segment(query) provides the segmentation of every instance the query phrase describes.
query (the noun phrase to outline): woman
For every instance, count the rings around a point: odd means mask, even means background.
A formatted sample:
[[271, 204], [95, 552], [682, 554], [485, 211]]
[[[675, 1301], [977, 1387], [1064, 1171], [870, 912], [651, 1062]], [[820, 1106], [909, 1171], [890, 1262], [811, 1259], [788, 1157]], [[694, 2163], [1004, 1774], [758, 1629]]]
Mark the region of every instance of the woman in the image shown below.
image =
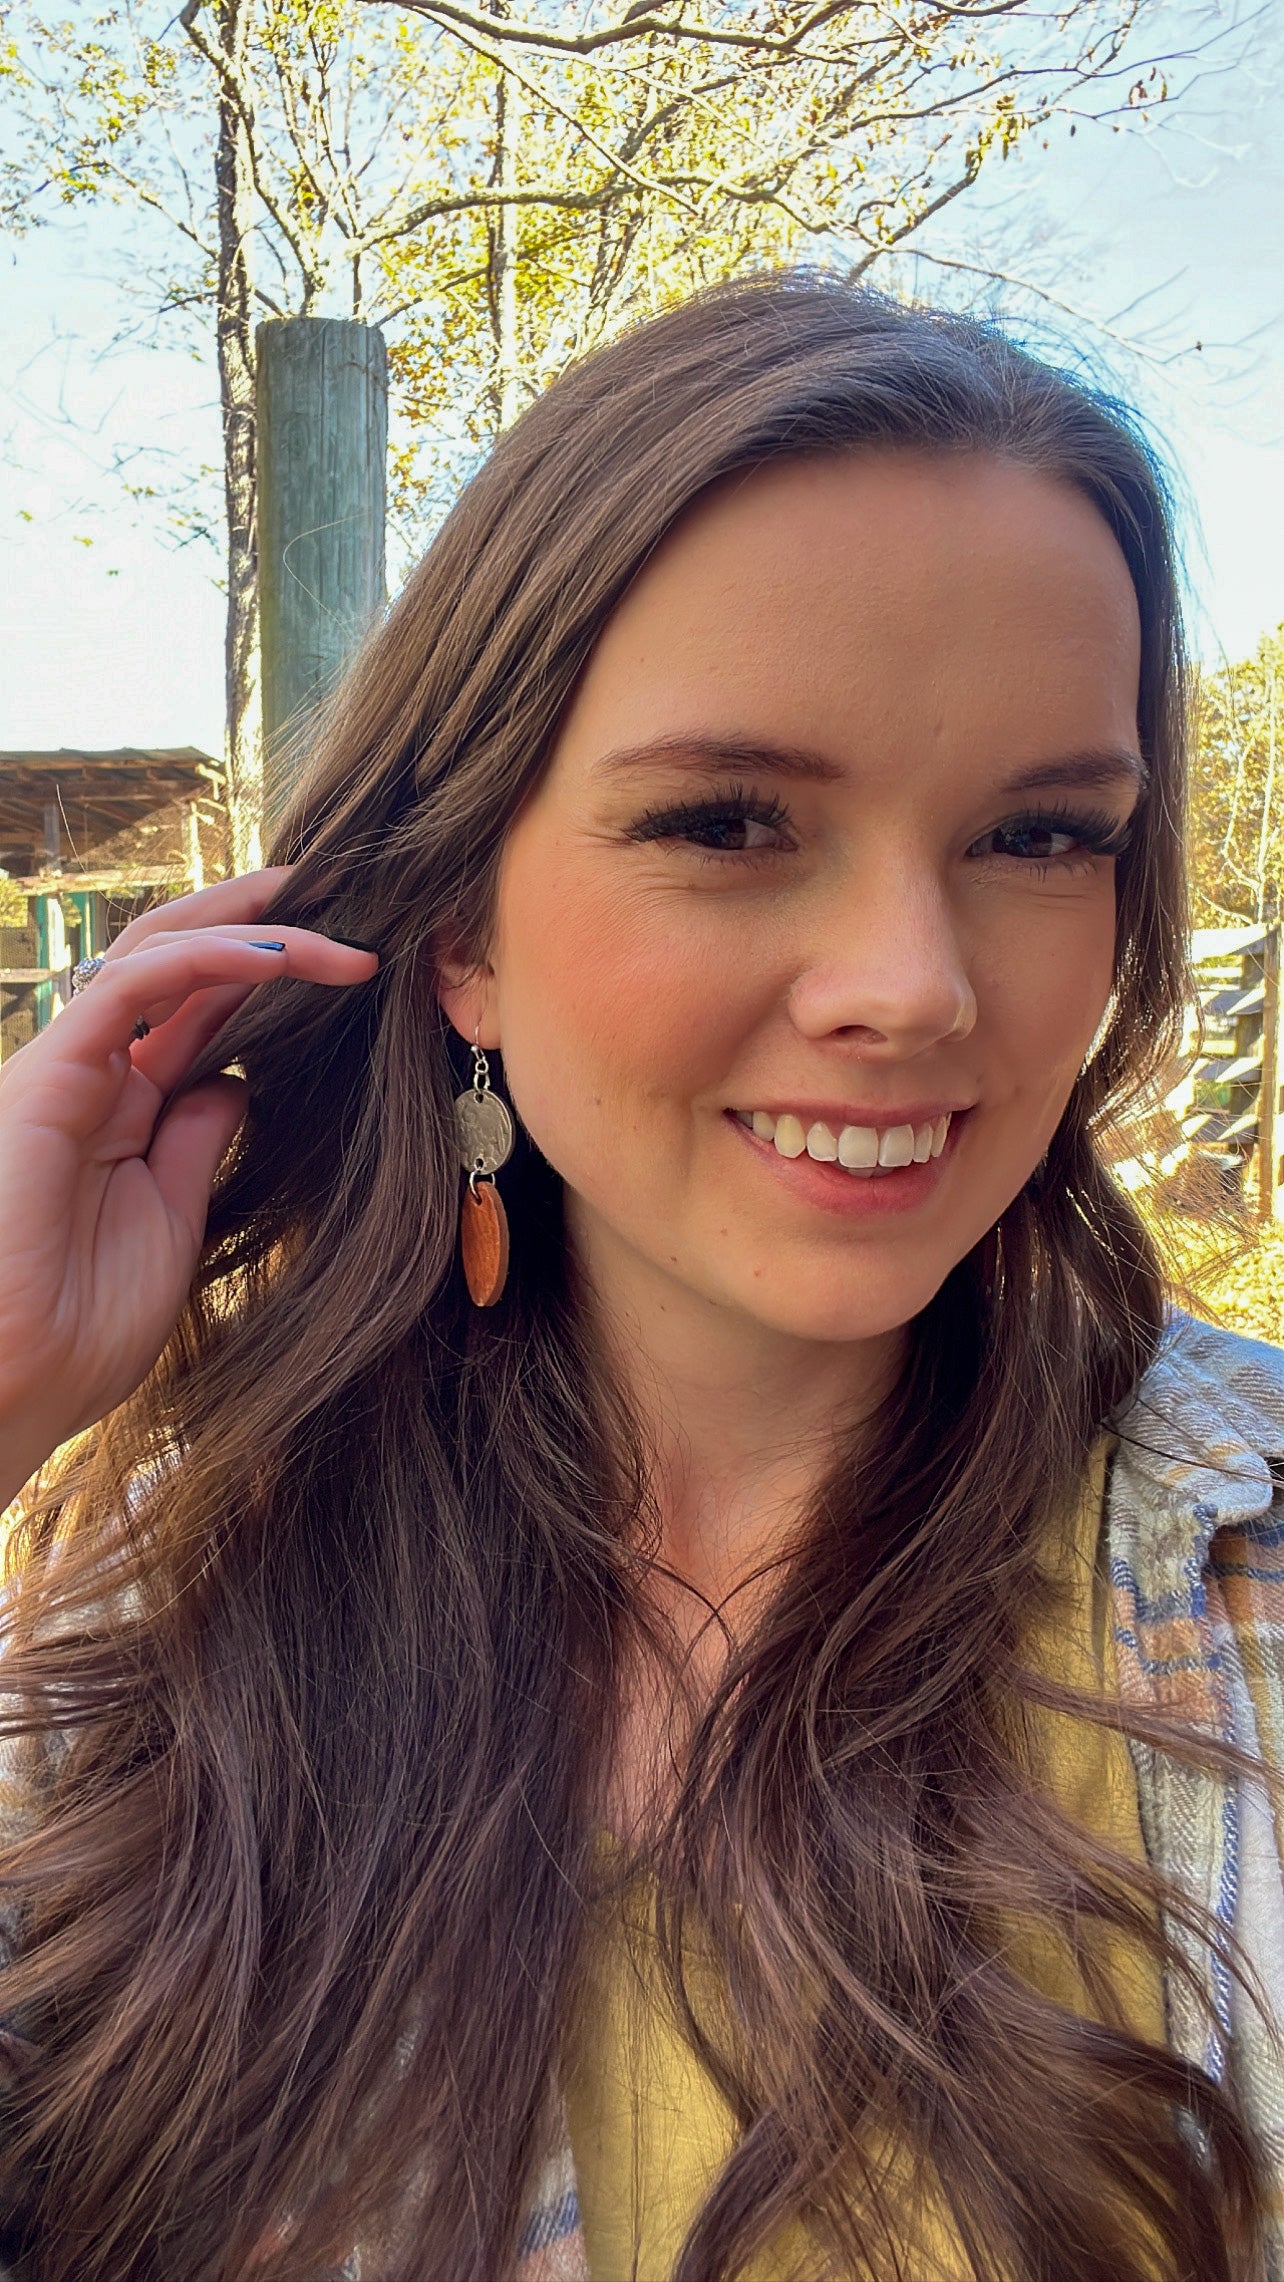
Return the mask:
[[1284, 1358], [1164, 1314], [1156, 1256], [1094, 1137], [1169, 1051], [1182, 997], [1182, 652], [1163, 485], [1125, 413], [980, 326], [789, 276], [725, 289], [644, 327], [566, 375], [502, 440], [352, 672], [279, 842], [283, 865], [146, 914], [0, 1085], [4, 1490], [82, 1431], [21, 1539], [11, 1600], [5, 2208], [14, 2270], [50, 2282], [294, 2282], [875, 2276], [1215, 2282], [1280, 2273], [1284, 2081], [1268, 2008], [1284, 1927], [1277, 1845], [1282, 1529], [1270, 1468], [1284, 1450]]

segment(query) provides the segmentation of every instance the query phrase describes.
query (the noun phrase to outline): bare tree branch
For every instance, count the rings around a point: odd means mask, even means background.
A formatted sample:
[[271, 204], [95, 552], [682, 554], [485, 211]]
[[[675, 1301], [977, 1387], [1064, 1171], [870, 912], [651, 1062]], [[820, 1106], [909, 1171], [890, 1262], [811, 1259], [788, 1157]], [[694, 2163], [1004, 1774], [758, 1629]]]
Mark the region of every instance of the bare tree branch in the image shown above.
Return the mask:
[[254, 107], [237, 75], [219, 48], [206, 40], [196, 21], [205, 0], [185, 0], [178, 19], [189, 41], [212, 71], [239, 114], [246, 136], [254, 189], [265, 209], [295, 255], [305, 281], [310, 277], [309, 266], [301, 242], [281, 210], [280, 204], [265, 181], [256, 131]]
[[[867, 0], [828, 0], [805, 16], [795, 31], [783, 36], [762, 31], [742, 32], [685, 20], [680, 1], [677, 13], [668, 14], [655, 10], [636, 16], [631, 9], [621, 21], [586, 33], [572, 34], [507, 21], [495, 36], [504, 43], [571, 56], [588, 56], [611, 46], [636, 42], [651, 34], [676, 42], [725, 46], [797, 60], [801, 42], [830, 22], [867, 5]], [[364, 0], [368, 6], [397, 6], [441, 22], [483, 33], [492, 28], [489, 19], [450, 0]], [[1026, 0], [992, 0], [985, 8], [933, 9], [934, 14], [983, 19], [1006, 17], [1020, 12]], [[889, 17], [890, 33], [897, 45], [908, 45], [914, 37]]]

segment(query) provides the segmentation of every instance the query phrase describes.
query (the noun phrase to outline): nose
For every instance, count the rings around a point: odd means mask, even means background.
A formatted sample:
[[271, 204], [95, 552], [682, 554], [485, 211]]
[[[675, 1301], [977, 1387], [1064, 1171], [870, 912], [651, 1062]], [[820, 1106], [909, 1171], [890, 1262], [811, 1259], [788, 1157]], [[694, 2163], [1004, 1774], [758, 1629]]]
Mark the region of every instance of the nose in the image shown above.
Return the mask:
[[889, 884], [844, 895], [790, 989], [787, 1006], [795, 1028], [810, 1041], [829, 1041], [855, 1049], [863, 1060], [901, 1060], [971, 1034], [977, 1019], [977, 999], [948, 900], [935, 880], [902, 881], [889, 893]]

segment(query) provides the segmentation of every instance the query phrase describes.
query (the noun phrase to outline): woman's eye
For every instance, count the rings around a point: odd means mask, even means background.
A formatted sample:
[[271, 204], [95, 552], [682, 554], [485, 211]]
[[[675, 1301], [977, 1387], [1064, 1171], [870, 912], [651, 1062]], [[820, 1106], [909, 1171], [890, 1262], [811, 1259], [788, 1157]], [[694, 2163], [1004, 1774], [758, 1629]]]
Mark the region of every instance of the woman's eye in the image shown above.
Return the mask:
[[973, 845], [969, 853], [985, 855], [1001, 855], [1040, 861], [1046, 861], [1071, 852], [1080, 846], [1078, 835], [1072, 830], [1043, 822], [996, 826]]
[[747, 815], [724, 814], [708, 816], [692, 822], [680, 835], [702, 846], [719, 851], [736, 853], [777, 846], [779, 839], [778, 828], [756, 817]]
[[779, 801], [739, 791], [705, 802], [682, 803], [651, 810], [630, 828], [627, 836], [635, 841], [693, 845], [711, 856], [774, 853], [792, 845], [788, 830], [788, 813]]
[[1128, 826], [1110, 817], [1035, 816], [1016, 817], [1000, 823], [971, 844], [967, 854], [974, 857], [1000, 857], [1042, 865], [1091, 856], [1119, 856], [1126, 850], [1129, 837]]

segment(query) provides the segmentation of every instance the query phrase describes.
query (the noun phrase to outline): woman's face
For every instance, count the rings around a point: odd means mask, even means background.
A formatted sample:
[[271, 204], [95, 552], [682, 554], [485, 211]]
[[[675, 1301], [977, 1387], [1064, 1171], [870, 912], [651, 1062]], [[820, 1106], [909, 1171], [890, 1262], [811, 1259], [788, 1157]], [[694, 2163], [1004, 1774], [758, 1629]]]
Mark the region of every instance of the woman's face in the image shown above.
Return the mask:
[[566, 1182], [569, 1230], [597, 1290], [664, 1312], [694, 1300], [780, 1333], [823, 1342], [874, 1339], [910, 1321], [1021, 1188], [1051, 1139], [1109, 999], [1115, 930], [1115, 859], [1139, 793], [1137, 604], [1123, 557], [1098, 513], [1070, 487], [997, 458], [884, 452], [780, 461], [708, 494], [658, 550], [605, 629], [566, 716], [548, 770], [507, 840], [488, 967], [442, 996], [462, 1033], [502, 1050], [508, 1090], [527, 1131]]

